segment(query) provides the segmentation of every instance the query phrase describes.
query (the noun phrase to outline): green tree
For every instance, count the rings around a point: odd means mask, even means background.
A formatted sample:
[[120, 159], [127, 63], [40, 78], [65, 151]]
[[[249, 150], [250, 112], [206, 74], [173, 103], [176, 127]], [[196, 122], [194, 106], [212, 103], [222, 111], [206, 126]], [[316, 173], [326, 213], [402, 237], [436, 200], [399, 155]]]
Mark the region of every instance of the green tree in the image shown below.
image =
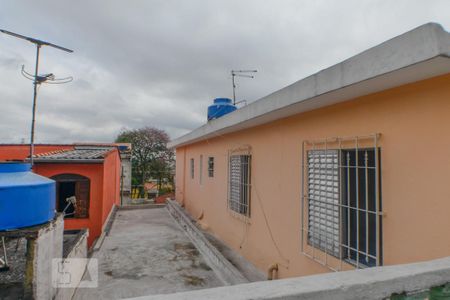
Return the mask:
[[153, 178], [158, 180], [158, 189], [161, 189], [161, 183], [163, 179], [173, 180], [172, 176], [174, 164], [174, 152], [170, 149], [167, 148], [167, 144], [170, 140], [168, 134], [163, 130], [152, 127], [144, 127], [144, 128], [128, 130], [123, 130], [116, 139], [116, 142], [121, 143], [131, 143], [132, 147], [132, 177], [133, 183], [138, 183], [144, 185], [148, 179]]

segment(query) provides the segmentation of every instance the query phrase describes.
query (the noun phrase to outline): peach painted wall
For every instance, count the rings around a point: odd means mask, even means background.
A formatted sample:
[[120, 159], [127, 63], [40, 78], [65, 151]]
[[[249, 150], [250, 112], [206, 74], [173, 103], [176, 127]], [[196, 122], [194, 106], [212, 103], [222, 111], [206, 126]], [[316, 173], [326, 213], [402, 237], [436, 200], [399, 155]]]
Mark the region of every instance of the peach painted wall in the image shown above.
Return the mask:
[[[339, 104], [287, 118], [257, 127], [225, 135], [179, 148], [176, 152], [176, 199], [184, 204], [189, 213], [196, 217], [203, 213], [203, 225], [263, 271], [274, 262], [280, 263], [280, 278], [326, 272], [330, 270], [301, 254], [301, 146], [303, 140], [341, 136], [357, 136], [380, 133], [381, 161], [381, 188], [383, 211], [383, 263], [388, 265], [427, 260], [450, 255], [450, 183], [450, 91], [450, 74], [373, 94]], [[249, 225], [234, 217], [227, 210], [227, 150], [250, 144], [252, 148], [251, 220]], [[215, 157], [215, 178], [207, 177], [207, 156]], [[198, 169], [200, 155], [203, 155], [203, 185], [199, 183]], [[190, 158], [195, 158], [195, 179], [190, 179]], [[273, 241], [269, 233], [269, 226], [273, 236]]]
[[[25, 145], [6, 144], [2, 144], [4, 145], [0, 145], [0, 161], [13, 160], [25, 160], [29, 155], [29, 145], [23, 144]], [[58, 150], [68, 149], [72, 149], [75, 147], [71, 145], [35, 145], [35, 154], [38, 154]]]
[[66, 218], [64, 221], [64, 229], [74, 229], [89, 228], [88, 246], [90, 247], [95, 240], [97, 238], [101, 235], [102, 225], [102, 215], [103, 207], [102, 203], [103, 195], [103, 164], [74, 164], [40, 163], [35, 164], [34, 171], [43, 176], [50, 177], [61, 174], [76, 174], [84, 176], [90, 179], [90, 190], [89, 213], [89, 218]]

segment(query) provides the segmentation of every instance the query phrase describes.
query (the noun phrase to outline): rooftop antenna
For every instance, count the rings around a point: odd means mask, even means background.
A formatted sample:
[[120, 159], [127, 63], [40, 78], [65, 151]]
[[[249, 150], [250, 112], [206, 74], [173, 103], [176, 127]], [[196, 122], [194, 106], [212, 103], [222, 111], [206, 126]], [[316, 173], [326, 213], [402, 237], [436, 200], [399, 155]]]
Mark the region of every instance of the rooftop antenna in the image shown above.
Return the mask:
[[51, 72], [50, 74], [38, 75], [39, 61], [40, 48], [43, 46], [49, 46], [72, 54], [73, 50], [54, 44], [48, 42], [25, 36], [18, 34], [5, 30], [0, 29], [0, 32], [18, 38], [28, 41], [36, 45], [36, 59], [35, 66], [34, 75], [28, 73], [24, 70], [24, 66], [22, 66], [22, 75], [28, 79], [32, 80], [34, 88], [33, 98], [32, 121], [31, 127], [30, 148], [30, 160], [31, 166], [33, 166], [34, 144], [35, 118], [36, 111], [37, 89], [38, 85], [42, 83], [66, 83], [72, 81], [72, 77], [69, 77], [60, 79], [56, 79], [54, 75]]
[[255, 73], [258, 71], [256, 70], [232, 70], [231, 72], [232, 78], [233, 96], [233, 105], [236, 105], [236, 98], [235, 91], [236, 87], [235, 80], [235, 76], [242, 77], [250, 78], [254, 78], [254, 76], [252, 75], [242, 74], [245, 73]]

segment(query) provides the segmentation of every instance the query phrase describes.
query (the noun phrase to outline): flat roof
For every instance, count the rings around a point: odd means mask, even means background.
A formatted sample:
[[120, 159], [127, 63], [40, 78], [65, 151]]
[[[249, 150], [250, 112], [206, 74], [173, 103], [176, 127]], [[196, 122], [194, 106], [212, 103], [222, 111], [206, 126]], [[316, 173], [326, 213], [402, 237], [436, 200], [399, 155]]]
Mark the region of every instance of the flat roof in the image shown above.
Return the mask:
[[[150, 294], [159, 294], [181, 292], [201, 288], [209, 288], [223, 285], [222, 281], [210, 267], [205, 259], [182, 229], [165, 208], [155, 208], [151, 209], [139, 209], [121, 210], [114, 217], [114, 221], [108, 236], [101, 244], [99, 250], [94, 252], [93, 257], [98, 259], [98, 288], [80, 288], [76, 290], [73, 299], [119, 299], [143, 296]], [[90, 274], [85, 274], [84, 280], [88, 280]]]
[[268, 123], [283, 118], [346, 101], [358, 97], [406, 84], [450, 73], [450, 35], [440, 24], [432, 23], [427, 23], [410, 31], [386, 41], [344, 61], [298, 81], [229, 114], [211, 121], [187, 134], [175, 139], [168, 143], [168, 147], [175, 148], [187, 145], [230, 133]]

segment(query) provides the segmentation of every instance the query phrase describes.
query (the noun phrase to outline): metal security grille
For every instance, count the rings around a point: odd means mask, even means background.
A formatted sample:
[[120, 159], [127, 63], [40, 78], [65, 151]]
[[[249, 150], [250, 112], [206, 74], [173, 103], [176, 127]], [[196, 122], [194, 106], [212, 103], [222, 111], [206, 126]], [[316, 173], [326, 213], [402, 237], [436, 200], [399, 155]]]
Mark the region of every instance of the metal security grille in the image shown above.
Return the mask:
[[339, 167], [338, 150], [314, 150], [308, 152], [308, 200], [309, 231], [308, 235], [309, 243], [318, 248], [335, 256], [339, 256], [339, 232], [340, 228], [339, 215]]
[[233, 211], [246, 216], [250, 216], [250, 171], [251, 155], [231, 155], [229, 158], [229, 185], [228, 197], [229, 209]]
[[368, 136], [332, 138], [303, 142], [302, 200], [302, 253], [314, 260], [333, 270], [338, 271], [343, 269], [343, 262], [353, 265], [358, 268], [382, 265], [382, 239], [380, 177], [380, 150], [378, 146], [379, 134]]

